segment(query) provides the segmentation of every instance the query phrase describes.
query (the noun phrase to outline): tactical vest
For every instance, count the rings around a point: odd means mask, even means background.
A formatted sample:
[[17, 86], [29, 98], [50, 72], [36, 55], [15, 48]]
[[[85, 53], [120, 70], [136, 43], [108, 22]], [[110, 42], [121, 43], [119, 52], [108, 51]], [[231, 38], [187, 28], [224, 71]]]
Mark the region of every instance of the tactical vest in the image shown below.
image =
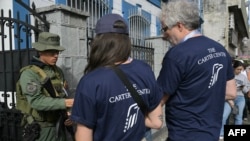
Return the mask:
[[[25, 126], [28, 123], [33, 123], [31, 122], [36, 121], [43, 127], [54, 126], [56, 122], [60, 116], [60, 111], [38, 111], [32, 108], [28, 102], [26, 97], [22, 92], [20, 84], [20, 80], [18, 80], [16, 84], [16, 108], [21, 111], [24, 115], [21, 125], [21, 126]], [[65, 93], [63, 93], [62, 89], [64, 86], [63, 74], [61, 70], [57, 67], [55, 65], [55, 69], [56, 77], [50, 80], [52, 84], [57, 97], [65, 97]], [[20, 70], [20, 75], [25, 69], [30, 69], [36, 73], [40, 78], [40, 83], [43, 84], [48, 79], [46, 74], [44, 70], [43, 70], [39, 67], [34, 65], [31, 65], [24, 67]], [[50, 97], [50, 95], [47, 90], [43, 87], [42, 88], [42, 93], [46, 96]]]

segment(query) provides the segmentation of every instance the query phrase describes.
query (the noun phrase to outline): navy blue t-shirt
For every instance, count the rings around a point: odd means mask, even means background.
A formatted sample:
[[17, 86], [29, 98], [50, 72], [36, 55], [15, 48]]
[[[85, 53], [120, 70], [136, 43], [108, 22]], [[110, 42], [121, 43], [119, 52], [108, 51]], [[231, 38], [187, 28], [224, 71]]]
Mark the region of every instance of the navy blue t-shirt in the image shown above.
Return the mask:
[[166, 54], [163, 61], [163, 65], [157, 80], [164, 93], [171, 95], [166, 103], [165, 111], [166, 117], [166, 123], [169, 131], [168, 136], [170, 141], [218, 141], [221, 126], [225, 97], [226, 81], [234, 78], [233, 69], [231, 63], [231, 57], [222, 45], [204, 36], [199, 36], [187, 40], [170, 49]]
[[[126, 88], [114, 71], [109, 68], [101, 67], [85, 75], [80, 81], [77, 87], [76, 93], [73, 106], [72, 111], [71, 119], [76, 122], [84, 125], [92, 129], [94, 133], [94, 141], [140, 141], [143, 137], [146, 129], [145, 124], [144, 116]], [[154, 109], [159, 104], [161, 99], [163, 95], [157, 84], [154, 74], [150, 66], [142, 61], [137, 60], [133, 60], [130, 64], [123, 64], [119, 66], [124, 72], [134, 87], [143, 98], [144, 101], [150, 110]]]

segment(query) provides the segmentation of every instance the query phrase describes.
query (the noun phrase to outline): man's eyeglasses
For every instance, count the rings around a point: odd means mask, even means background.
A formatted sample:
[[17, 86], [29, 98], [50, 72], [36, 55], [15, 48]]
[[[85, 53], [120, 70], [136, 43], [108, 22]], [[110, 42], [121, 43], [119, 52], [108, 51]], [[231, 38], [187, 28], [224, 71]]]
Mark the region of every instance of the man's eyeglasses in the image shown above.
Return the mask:
[[162, 33], [166, 32], [169, 28], [167, 27], [169, 26], [164, 26], [166, 27], [162, 27], [161, 30]]

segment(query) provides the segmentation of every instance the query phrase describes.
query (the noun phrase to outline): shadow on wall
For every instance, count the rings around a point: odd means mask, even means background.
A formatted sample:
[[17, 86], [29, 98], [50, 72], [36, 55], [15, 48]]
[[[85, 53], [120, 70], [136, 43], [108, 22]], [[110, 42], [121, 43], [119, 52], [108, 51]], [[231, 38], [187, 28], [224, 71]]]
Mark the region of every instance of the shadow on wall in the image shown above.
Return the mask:
[[68, 94], [68, 98], [73, 98], [75, 96], [76, 86], [72, 85], [76, 82], [72, 82], [75, 81], [71, 78], [75, 78], [74, 77], [73, 73], [71, 73], [72, 68], [69, 68], [64, 65], [60, 65], [62, 66], [59, 66], [63, 71], [65, 79], [66, 79], [68, 86], [68, 88], [66, 90]]

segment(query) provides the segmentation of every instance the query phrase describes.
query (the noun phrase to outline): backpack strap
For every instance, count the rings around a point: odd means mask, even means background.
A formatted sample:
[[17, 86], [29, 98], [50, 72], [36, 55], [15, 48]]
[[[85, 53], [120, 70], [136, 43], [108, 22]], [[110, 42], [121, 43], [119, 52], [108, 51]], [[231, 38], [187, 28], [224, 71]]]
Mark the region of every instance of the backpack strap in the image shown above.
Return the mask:
[[135, 89], [129, 80], [126, 75], [119, 67], [115, 66], [116, 67], [112, 67], [113, 70], [117, 75], [129, 91], [132, 97], [137, 104], [140, 108], [140, 109], [144, 116], [148, 116], [148, 111], [149, 111], [147, 106], [142, 97]]

